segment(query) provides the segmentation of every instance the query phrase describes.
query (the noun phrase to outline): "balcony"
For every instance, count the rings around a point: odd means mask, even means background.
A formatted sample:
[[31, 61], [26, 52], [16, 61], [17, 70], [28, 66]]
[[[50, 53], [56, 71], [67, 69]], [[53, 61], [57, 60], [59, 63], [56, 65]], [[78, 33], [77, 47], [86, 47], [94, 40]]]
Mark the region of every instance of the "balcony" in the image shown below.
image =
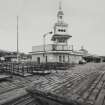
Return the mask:
[[[45, 50], [48, 51], [71, 51], [72, 49], [73, 48], [69, 45], [70, 46], [66, 45], [60, 45], [52, 44], [48, 44], [45, 46]], [[41, 46], [33, 46], [32, 48], [32, 52], [40, 52], [44, 51], [43, 45], [39, 45]]]
[[65, 45], [52, 45], [52, 50], [55, 51], [65, 51], [72, 50], [71, 46]]

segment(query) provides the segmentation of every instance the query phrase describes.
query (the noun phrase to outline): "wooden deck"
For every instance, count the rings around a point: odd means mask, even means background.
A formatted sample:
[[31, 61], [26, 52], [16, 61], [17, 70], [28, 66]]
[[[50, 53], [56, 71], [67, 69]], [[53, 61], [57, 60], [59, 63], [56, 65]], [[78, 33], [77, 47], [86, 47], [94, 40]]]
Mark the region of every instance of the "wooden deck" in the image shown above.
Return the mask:
[[[81, 66], [77, 68], [76, 69], [71, 71], [59, 72], [58, 74], [50, 76], [46, 76], [45, 79], [47, 80], [41, 79], [43, 80], [39, 82], [41, 83], [34, 83], [34, 85], [27, 90], [34, 95], [34, 97], [40, 98], [38, 99], [41, 101], [43, 102], [41, 103], [48, 103], [48, 105], [53, 105], [52, 102], [54, 102], [58, 101], [57, 105], [59, 104], [62, 105], [67, 102], [67, 105], [70, 104], [72, 103], [70, 102], [74, 101], [74, 105], [105, 105], [105, 64], [103, 65], [99, 64], [94, 65], [93, 63], [94, 66], [89, 65]], [[69, 101], [70, 99], [71, 101]]]
[[[66, 70], [64, 71], [59, 70], [50, 74], [46, 75], [37, 75], [25, 77], [13, 76], [13, 78], [9, 81], [0, 83], [0, 99], [1, 105], [10, 105], [54, 105], [98, 105], [105, 105], [105, 64], [101, 64], [95, 63], [97, 64], [90, 64], [82, 65], [78, 65], [70, 70]], [[24, 90], [26, 89], [27, 91]], [[8, 96], [9, 94], [9, 98]], [[17, 96], [17, 100], [16, 98]]]

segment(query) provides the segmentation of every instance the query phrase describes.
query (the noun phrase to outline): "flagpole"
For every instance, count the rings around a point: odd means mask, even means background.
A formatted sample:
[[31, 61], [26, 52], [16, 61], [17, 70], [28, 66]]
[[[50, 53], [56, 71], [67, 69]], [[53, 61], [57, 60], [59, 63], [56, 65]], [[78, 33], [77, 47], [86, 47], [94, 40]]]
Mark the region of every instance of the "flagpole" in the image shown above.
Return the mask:
[[18, 33], [18, 15], [17, 17], [17, 63], [19, 60], [19, 46], [18, 43], [19, 45], [18, 38], [19, 38]]

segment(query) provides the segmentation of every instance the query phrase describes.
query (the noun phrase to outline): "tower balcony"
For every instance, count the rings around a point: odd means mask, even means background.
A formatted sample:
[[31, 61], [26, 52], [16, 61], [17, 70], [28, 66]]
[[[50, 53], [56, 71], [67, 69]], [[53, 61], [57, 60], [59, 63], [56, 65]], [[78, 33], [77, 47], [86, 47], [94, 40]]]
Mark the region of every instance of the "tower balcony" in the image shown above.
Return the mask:
[[[50, 44], [48, 44], [45, 46], [45, 50], [48, 51], [71, 51], [72, 50], [72, 46], [70, 45], [64, 45], [60, 44], [62, 45]], [[43, 45], [39, 45], [41, 46], [33, 46], [32, 48], [32, 52], [43, 52], [44, 50]]]

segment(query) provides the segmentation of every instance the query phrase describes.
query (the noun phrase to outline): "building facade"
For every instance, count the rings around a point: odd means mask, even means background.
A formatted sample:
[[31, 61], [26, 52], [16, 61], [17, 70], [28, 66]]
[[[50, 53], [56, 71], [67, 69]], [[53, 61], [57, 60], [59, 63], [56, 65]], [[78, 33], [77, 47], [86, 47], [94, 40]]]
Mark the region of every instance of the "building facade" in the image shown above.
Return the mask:
[[68, 45], [68, 40], [72, 37], [68, 32], [68, 25], [69, 24], [65, 23], [64, 18], [64, 14], [60, 3], [59, 5], [59, 9], [57, 13], [57, 21], [54, 25], [53, 30], [54, 30], [51, 40], [54, 43], [52, 44], [45, 44], [45, 38], [47, 34], [51, 34], [49, 33], [48, 33], [43, 36], [44, 40], [44, 44], [41, 46], [33, 46], [32, 49], [32, 53], [31, 51], [32, 57], [32, 61], [34, 61], [38, 63], [54, 62], [65, 63], [80, 63], [78, 62], [83, 60], [82, 56], [83, 54], [79, 51], [74, 51], [72, 47], [73, 46]]

